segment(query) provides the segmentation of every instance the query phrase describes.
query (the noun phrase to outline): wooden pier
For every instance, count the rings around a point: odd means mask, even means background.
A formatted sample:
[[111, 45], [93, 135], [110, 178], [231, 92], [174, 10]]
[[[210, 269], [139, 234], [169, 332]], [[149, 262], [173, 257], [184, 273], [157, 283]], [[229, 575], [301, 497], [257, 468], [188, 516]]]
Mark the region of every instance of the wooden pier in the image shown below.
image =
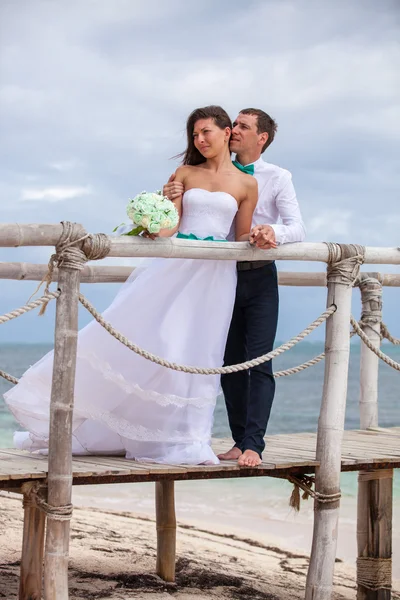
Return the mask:
[[[400, 372], [400, 365], [379, 351], [383, 328], [381, 309], [382, 285], [400, 286], [399, 275], [359, 272], [361, 264], [400, 264], [400, 249], [367, 247], [351, 244], [314, 243], [286, 244], [275, 250], [262, 251], [243, 243], [216, 244], [212, 242], [162, 239], [155, 241], [109, 237], [103, 234], [87, 234], [81, 225], [65, 222], [59, 225], [0, 224], [0, 246], [56, 246], [48, 267], [18, 263], [0, 264], [0, 278], [41, 280], [44, 274], [47, 286], [54, 280], [58, 281], [53, 382], [50, 409], [49, 457], [8, 449], [0, 450], [0, 489], [21, 491], [24, 499], [24, 523], [19, 600], [30, 600], [44, 596], [45, 600], [68, 600], [69, 521], [72, 515], [71, 494], [73, 485], [155, 481], [157, 536], [157, 573], [167, 581], [174, 581], [176, 524], [174, 493], [175, 480], [268, 476], [286, 478], [295, 485], [294, 503], [298, 502], [299, 488], [314, 499], [314, 531], [305, 594], [306, 600], [327, 600], [331, 599], [340, 504], [340, 471], [359, 471], [357, 522], [357, 600], [389, 600], [391, 592], [392, 481], [394, 468], [400, 468], [400, 427], [378, 428], [378, 366], [379, 357]], [[327, 263], [327, 273], [280, 275], [280, 285], [327, 285], [327, 311], [317, 320], [319, 324], [326, 321], [325, 352], [325, 373], [317, 432], [268, 436], [262, 464], [256, 468], [240, 468], [235, 462], [193, 466], [139, 463], [115, 456], [71, 456], [72, 419], [78, 320], [79, 282], [121, 281], [129, 275], [126, 268], [85, 266], [87, 261], [100, 259], [105, 256], [136, 257], [193, 258], [227, 260], [295, 260]], [[344, 431], [351, 321], [362, 339], [360, 374], [360, 430]], [[362, 314], [359, 326], [351, 317], [351, 299], [354, 285], [361, 290]], [[213, 443], [216, 452], [226, 451], [231, 445], [231, 440], [215, 439]], [[5, 322], [26, 312], [26, 306], [0, 319]], [[18, 380], [2, 373], [13, 384]], [[298, 367], [285, 374], [298, 373]]]
[[[262, 465], [251, 469], [237, 466], [237, 461], [224, 461], [217, 465], [175, 465], [148, 463], [139, 463], [119, 456], [101, 455], [73, 456], [72, 463], [73, 485], [107, 484], [133, 482], [151, 482], [167, 480], [193, 480], [268, 476], [285, 478], [291, 475], [313, 474], [320, 463], [316, 459], [316, 449], [317, 435], [312, 433], [298, 433], [267, 436]], [[387, 469], [400, 468], [400, 427], [395, 428], [378, 428], [370, 430], [348, 430], [344, 432], [341, 454], [341, 471], [369, 471], [373, 469]], [[48, 461], [46, 456], [12, 449], [0, 449], [0, 489], [17, 490], [28, 481], [45, 481], [48, 474]], [[221, 453], [232, 447], [232, 439], [213, 439], [213, 448], [216, 453]]]

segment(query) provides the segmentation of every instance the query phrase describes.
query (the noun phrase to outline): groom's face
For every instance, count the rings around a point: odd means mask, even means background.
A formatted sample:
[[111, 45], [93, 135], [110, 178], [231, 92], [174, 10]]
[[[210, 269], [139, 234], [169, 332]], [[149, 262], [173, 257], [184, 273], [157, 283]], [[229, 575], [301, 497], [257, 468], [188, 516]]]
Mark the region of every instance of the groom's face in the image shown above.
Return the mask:
[[257, 116], [239, 113], [238, 117], [234, 120], [230, 144], [230, 148], [231, 152], [238, 153], [257, 150], [258, 149], [260, 136], [257, 130], [258, 126], [257, 121]]

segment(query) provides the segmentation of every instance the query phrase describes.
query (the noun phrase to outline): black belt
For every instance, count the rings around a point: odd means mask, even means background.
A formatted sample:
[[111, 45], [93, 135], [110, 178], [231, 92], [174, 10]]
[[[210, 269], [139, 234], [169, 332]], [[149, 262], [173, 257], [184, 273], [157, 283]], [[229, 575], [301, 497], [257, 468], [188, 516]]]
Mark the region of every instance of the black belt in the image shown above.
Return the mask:
[[256, 269], [272, 264], [274, 261], [268, 260], [270, 261], [243, 261], [237, 262], [237, 270], [240, 271], [246, 271]]

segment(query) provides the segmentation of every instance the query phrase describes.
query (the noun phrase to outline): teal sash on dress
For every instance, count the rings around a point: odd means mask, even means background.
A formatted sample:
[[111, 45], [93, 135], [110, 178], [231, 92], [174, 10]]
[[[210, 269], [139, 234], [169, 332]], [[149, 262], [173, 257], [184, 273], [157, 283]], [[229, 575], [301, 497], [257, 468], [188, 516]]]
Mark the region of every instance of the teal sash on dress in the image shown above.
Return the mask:
[[197, 235], [191, 233], [187, 235], [180, 232], [179, 231], [176, 237], [176, 238], [183, 239], [191, 240], [206, 241], [224, 242], [228, 240], [215, 240], [213, 236], [209, 236], [205, 238], [200, 238], [196, 236]]

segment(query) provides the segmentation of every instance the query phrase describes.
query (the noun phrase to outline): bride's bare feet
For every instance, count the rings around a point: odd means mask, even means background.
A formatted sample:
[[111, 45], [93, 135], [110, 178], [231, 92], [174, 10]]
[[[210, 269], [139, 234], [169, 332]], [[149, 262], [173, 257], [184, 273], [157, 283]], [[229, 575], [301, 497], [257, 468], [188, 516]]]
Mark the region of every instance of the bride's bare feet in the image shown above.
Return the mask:
[[249, 449], [244, 451], [241, 455], [238, 460], [238, 465], [244, 467], [255, 467], [261, 464], [261, 459], [259, 455], [254, 451]]
[[218, 454], [218, 458], [221, 460], [237, 460], [242, 454], [241, 450], [238, 447], [234, 446], [228, 452], [224, 453]]

